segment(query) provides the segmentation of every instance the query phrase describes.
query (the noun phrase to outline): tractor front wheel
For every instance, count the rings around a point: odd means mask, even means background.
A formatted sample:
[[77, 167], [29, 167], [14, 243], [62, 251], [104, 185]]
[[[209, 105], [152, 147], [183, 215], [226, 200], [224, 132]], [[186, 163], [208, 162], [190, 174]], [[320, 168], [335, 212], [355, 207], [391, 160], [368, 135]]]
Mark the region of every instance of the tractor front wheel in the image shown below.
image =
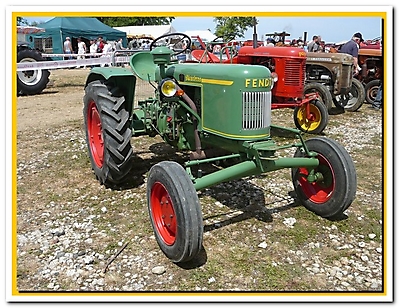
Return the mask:
[[[317, 153], [316, 157], [320, 163], [315, 169], [301, 168], [292, 168], [291, 174], [294, 188], [299, 202], [309, 210], [322, 217], [332, 219], [341, 215], [351, 204], [355, 197], [357, 186], [357, 179], [355, 167], [352, 159], [344, 147], [332, 139], [323, 137], [318, 137], [306, 140], [306, 145], [309, 151]], [[294, 157], [304, 157], [306, 156], [302, 148], [298, 148]], [[316, 180], [310, 181], [311, 177]]]
[[353, 112], [358, 110], [363, 104], [366, 98], [365, 89], [362, 83], [358, 80], [354, 78], [352, 78], [352, 85], [350, 90], [347, 94], [343, 95], [339, 95], [335, 96], [334, 100], [334, 104], [338, 107], [344, 108], [345, 111], [349, 111]]
[[325, 104], [318, 100], [314, 100], [310, 102], [303, 104], [294, 108], [294, 123], [298, 129], [304, 132], [315, 134], [320, 134], [324, 130], [328, 123], [328, 110]]
[[201, 249], [202, 245], [203, 233], [202, 214], [197, 193], [189, 176], [182, 166], [175, 162], [168, 162], [164, 161], [155, 165], [150, 169], [147, 184], [147, 203], [151, 221], [157, 243], [164, 254], [172, 261], [176, 263], [186, 262], [197, 256]]
[[100, 183], [108, 187], [114, 187], [120, 185], [126, 181], [127, 175], [131, 169], [131, 159], [133, 154], [133, 150], [130, 141], [132, 132], [129, 123], [129, 114], [125, 107], [125, 100], [123, 96], [114, 96], [113, 93], [117, 93], [117, 88], [111, 89], [104, 82], [98, 81], [93, 81], [85, 88], [83, 115], [86, 134], [86, 140], [91, 164], [95, 174]]

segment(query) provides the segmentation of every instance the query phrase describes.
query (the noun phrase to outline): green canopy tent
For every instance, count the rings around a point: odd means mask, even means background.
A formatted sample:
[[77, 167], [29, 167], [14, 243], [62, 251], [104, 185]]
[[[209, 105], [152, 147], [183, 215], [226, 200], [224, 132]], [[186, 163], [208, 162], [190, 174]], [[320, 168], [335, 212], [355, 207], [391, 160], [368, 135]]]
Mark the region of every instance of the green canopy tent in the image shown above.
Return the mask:
[[76, 41], [78, 37], [82, 37], [88, 48], [90, 39], [96, 39], [101, 36], [108, 41], [116, 41], [122, 37], [124, 46], [127, 44], [126, 32], [115, 29], [104, 24], [96, 18], [84, 17], [56, 17], [39, 26], [45, 30], [43, 33], [32, 34], [34, 47], [43, 50], [47, 53], [59, 54], [63, 54], [63, 43], [66, 37], [70, 37], [71, 39], [73, 49], [77, 50], [77, 43]]

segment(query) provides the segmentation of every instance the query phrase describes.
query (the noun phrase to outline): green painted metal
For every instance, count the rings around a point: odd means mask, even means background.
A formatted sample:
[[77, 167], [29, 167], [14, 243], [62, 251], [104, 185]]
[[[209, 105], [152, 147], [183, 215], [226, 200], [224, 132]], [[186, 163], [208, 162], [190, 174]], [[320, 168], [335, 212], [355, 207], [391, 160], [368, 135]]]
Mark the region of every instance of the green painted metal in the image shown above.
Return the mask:
[[285, 168], [292, 168], [299, 167], [314, 168], [318, 166], [319, 162], [316, 158], [286, 158], [282, 157], [274, 160], [261, 160], [261, 166], [256, 163], [256, 161], [245, 161], [224, 169], [222, 169], [194, 180], [194, 186], [197, 191], [210, 187], [223, 182], [239, 179], [252, 175], [258, 175], [264, 172], [270, 172]]
[[95, 67], [91, 69], [91, 70], [86, 80], [86, 86], [91, 82], [98, 80], [107, 80], [110, 87], [119, 89], [119, 93], [123, 94], [125, 101], [125, 105], [127, 110], [130, 114], [133, 112], [134, 98], [137, 78], [130, 69], [119, 67]]
[[[269, 70], [263, 66], [259, 66], [212, 64], [183, 63], [169, 66], [166, 71], [166, 76], [172, 77], [179, 81], [179, 85], [185, 90], [193, 87], [197, 87], [198, 98], [201, 102], [201, 123], [202, 131], [226, 138], [240, 140], [248, 139], [259, 140], [269, 136], [270, 130], [268, 120], [270, 120], [271, 106], [271, 97], [267, 96], [271, 92], [272, 80]], [[260, 118], [260, 110], [264, 112], [265, 123], [259, 127], [251, 128], [244, 128], [242, 122], [246, 120], [242, 113], [245, 108], [249, 109], [248, 113], [252, 113], [253, 122], [261, 119], [255, 119], [257, 110]], [[249, 101], [244, 107], [245, 96]], [[260, 103], [262, 94], [264, 97], [264, 101]]]

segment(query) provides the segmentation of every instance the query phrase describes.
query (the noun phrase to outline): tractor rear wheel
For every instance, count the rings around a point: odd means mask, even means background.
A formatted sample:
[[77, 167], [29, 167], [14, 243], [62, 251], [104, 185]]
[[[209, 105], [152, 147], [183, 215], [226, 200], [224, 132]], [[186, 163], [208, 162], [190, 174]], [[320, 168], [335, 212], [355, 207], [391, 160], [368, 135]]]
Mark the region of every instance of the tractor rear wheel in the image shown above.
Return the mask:
[[[319, 161], [319, 165], [313, 170], [306, 168], [292, 168], [291, 172], [293, 184], [299, 202], [309, 210], [322, 217], [332, 219], [341, 215], [351, 204], [355, 197], [357, 186], [357, 177], [355, 167], [352, 159], [344, 147], [332, 139], [324, 137], [318, 137], [306, 140], [306, 145], [309, 151], [318, 153], [316, 157]], [[304, 149], [298, 148], [294, 157], [305, 157]], [[308, 175], [320, 178], [313, 182], [308, 181]]]
[[349, 111], [353, 112], [358, 110], [363, 104], [366, 96], [364, 87], [360, 81], [354, 78], [352, 78], [352, 84], [351, 89], [348, 94], [343, 95], [339, 95], [335, 96], [334, 100], [334, 104], [338, 107], [344, 108], [345, 111]]
[[333, 104], [333, 99], [331, 94], [328, 88], [324, 85], [319, 83], [313, 82], [309, 83], [307, 83], [304, 88], [304, 94], [307, 94], [316, 92], [319, 94], [319, 98], [323, 104], [324, 103], [326, 106], [329, 113], [331, 109]]
[[[34, 70], [22, 71], [17, 72], [17, 94], [31, 95], [40, 94], [46, 87], [49, 82], [49, 78], [50, 74], [49, 70], [41, 69]], [[17, 58], [17, 62], [19, 63], [44, 61], [44, 59], [40, 53], [36, 50], [26, 48], [18, 51]]]
[[97, 80], [90, 83], [85, 89], [83, 115], [86, 134], [86, 140], [92, 168], [98, 180], [107, 187], [115, 187], [125, 182], [128, 174], [132, 168], [131, 161], [133, 150], [130, 141], [132, 134], [129, 121], [129, 114], [125, 107], [125, 100], [123, 96], [115, 96], [111, 93], [116, 93], [118, 89], [109, 89], [105, 83]]
[[[302, 131], [308, 133], [316, 134], [320, 134], [324, 130], [328, 123], [328, 116], [329, 118], [328, 111], [326, 105], [318, 100], [314, 100], [306, 104], [302, 104], [300, 107], [295, 107], [294, 112], [294, 122], [297, 128]], [[309, 106], [309, 113], [308, 110], [308, 104]]]
[[182, 166], [175, 162], [170, 162], [164, 161], [155, 165], [150, 169], [147, 184], [147, 203], [151, 221], [157, 243], [164, 254], [172, 261], [176, 263], [189, 261], [198, 255], [202, 247], [203, 232], [202, 215], [201, 209], [197, 193], [189, 176]]
[[380, 84], [380, 80], [376, 79], [377, 80], [372, 80], [370, 81], [364, 86], [365, 90], [365, 94], [366, 98], [365, 98], [367, 103], [371, 104], [375, 101]]

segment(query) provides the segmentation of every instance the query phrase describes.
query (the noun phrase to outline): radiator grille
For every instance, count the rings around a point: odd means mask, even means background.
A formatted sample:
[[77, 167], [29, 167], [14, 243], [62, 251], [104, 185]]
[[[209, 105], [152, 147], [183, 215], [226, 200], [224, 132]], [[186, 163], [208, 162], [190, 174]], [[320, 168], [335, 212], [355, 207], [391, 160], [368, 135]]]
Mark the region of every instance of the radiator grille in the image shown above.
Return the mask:
[[271, 108], [271, 92], [242, 92], [242, 128], [245, 130], [254, 130], [259, 129], [266, 128], [270, 126]]
[[306, 66], [305, 61], [289, 60], [287, 60], [285, 64], [285, 85], [290, 86], [303, 86], [305, 81], [305, 74]]

